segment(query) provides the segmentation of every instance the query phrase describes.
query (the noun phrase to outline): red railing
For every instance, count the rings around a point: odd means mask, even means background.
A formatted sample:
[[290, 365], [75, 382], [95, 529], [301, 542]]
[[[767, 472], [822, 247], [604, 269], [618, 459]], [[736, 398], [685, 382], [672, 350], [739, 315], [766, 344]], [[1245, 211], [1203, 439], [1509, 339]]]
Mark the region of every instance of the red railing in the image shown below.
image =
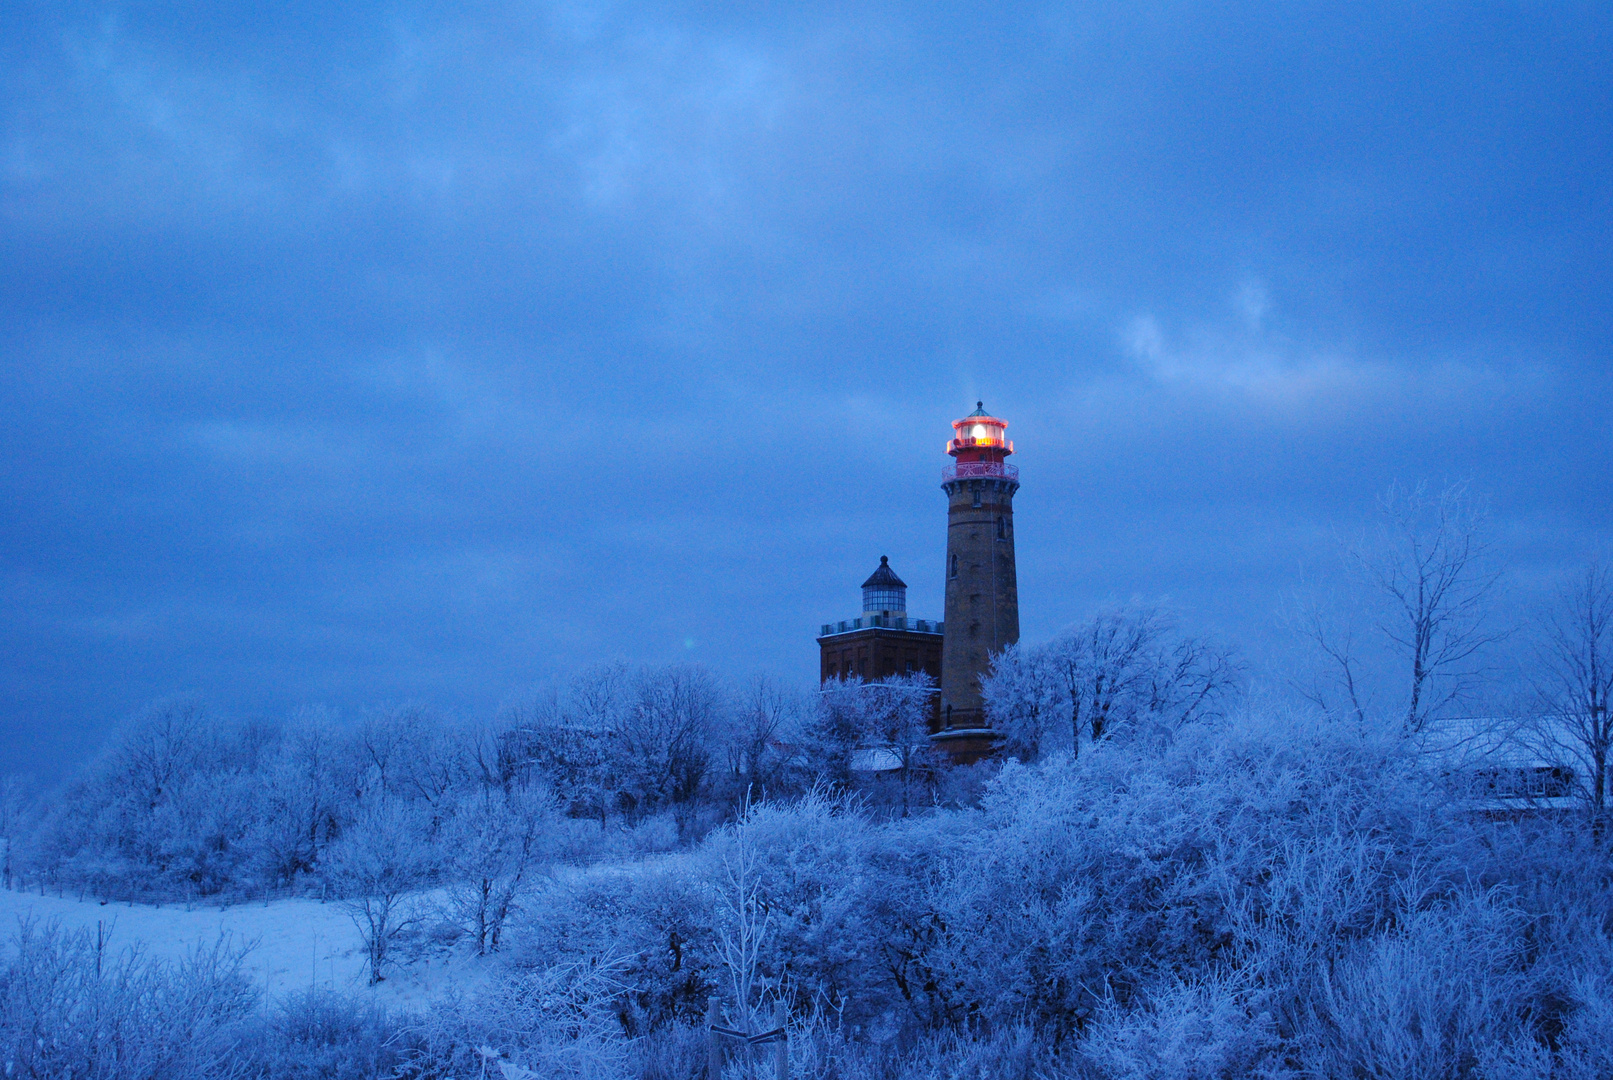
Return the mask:
[[1019, 473], [1018, 466], [1002, 462], [957, 462], [943, 468], [943, 483], [964, 479], [1005, 479], [1017, 482]]
[[1010, 454], [1014, 452], [1013, 442], [1002, 438], [1000, 434], [995, 437], [974, 438], [961, 436], [948, 441], [945, 451], [950, 454], [967, 449], [1001, 449]]

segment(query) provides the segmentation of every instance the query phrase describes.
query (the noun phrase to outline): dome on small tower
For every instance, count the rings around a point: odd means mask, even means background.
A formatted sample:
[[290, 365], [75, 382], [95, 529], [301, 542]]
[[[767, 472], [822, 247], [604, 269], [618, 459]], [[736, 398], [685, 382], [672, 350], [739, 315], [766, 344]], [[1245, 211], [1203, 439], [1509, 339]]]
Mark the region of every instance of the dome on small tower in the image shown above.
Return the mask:
[[887, 556], [881, 556], [880, 565], [862, 585], [863, 597], [863, 611], [868, 612], [906, 612], [905, 594], [907, 586], [889, 566]]

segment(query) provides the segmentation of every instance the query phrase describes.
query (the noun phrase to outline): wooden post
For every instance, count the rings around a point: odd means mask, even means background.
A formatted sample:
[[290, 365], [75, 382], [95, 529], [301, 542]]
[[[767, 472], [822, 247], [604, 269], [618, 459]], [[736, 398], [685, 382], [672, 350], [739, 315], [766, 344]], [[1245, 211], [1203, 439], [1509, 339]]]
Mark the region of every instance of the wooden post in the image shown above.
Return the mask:
[[[786, 1034], [775, 1042], [775, 1080], [789, 1080], [789, 1057], [788, 1038]], [[778, 1000], [775, 1005], [774, 1016], [774, 1028], [787, 1030], [787, 1014], [783, 1000]]]
[[722, 1057], [719, 1034], [713, 1028], [719, 1024], [718, 1004], [714, 994], [708, 1002], [707, 1018], [708, 1034], [708, 1057], [707, 1076], [708, 1080], [720, 1080], [722, 1068]]

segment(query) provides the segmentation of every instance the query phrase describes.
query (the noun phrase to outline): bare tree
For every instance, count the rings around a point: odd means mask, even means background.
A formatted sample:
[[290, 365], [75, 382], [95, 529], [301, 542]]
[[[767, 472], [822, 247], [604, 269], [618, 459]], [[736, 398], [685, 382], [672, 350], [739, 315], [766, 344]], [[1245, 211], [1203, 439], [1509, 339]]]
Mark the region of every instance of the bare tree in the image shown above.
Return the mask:
[[503, 929], [540, 858], [545, 854], [549, 832], [553, 828], [554, 804], [548, 793], [535, 786], [507, 792], [499, 786], [484, 787], [466, 795], [456, 807], [454, 818], [447, 831], [446, 859], [450, 878], [446, 893], [450, 914], [474, 939], [477, 956], [499, 950]]
[[1295, 678], [1293, 684], [1301, 695], [1329, 715], [1340, 711], [1336, 703], [1341, 696], [1347, 704], [1349, 712], [1358, 723], [1366, 719], [1366, 688], [1361, 670], [1357, 627], [1352, 620], [1339, 620], [1325, 603], [1313, 595], [1293, 600], [1282, 613], [1281, 620], [1289, 632], [1308, 644], [1321, 662], [1321, 669]]
[[523, 784], [535, 769], [570, 814], [596, 816], [602, 831], [607, 827], [609, 810], [620, 786], [611, 745], [629, 707], [630, 673], [624, 665], [614, 664], [587, 669], [572, 680], [562, 693], [552, 687], [504, 710], [497, 750], [497, 770], [506, 786]]
[[405, 731], [395, 772], [399, 789], [431, 806], [434, 822], [440, 822], [446, 806], [469, 777], [471, 763], [466, 754], [469, 733], [457, 726], [451, 727], [439, 718], [422, 714], [418, 722]]
[[807, 722], [805, 735], [809, 748], [809, 756], [814, 763], [819, 776], [840, 787], [849, 787], [854, 779], [854, 759], [864, 743], [868, 726], [866, 696], [861, 692], [865, 684], [860, 677], [853, 675], [843, 679], [831, 680], [818, 691], [815, 707]]
[[1431, 495], [1423, 483], [1411, 489], [1393, 484], [1379, 501], [1380, 514], [1375, 544], [1358, 546], [1351, 557], [1358, 571], [1387, 604], [1377, 626], [1399, 656], [1407, 679], [1403, 730], [1410, 735], [1421, 731], [1429, 719], [1472, 693], [1482, 673], [1482, 651], [1507, 636], [1487, 626], [1500, 574], [1486, 567], [1488, 511], [1463, 481]]
[[[1321, 669], [1294, 681], [1301, 694], [1328, 713], [1347, 711], [1361, 722], [1377, 712], [1373, 701], [1399, 698], [1400, 727], [1407, 736], [1421, 733], [1429, 721], [1473, 696], [1482, 680], [1486, 650], [1508, 636], [1489, 622], [1501, 575], [1488, 566], [1488, 509], [1465, 482], [1448, 485], [1433, 495], [1424, 483], [1408, 489], [1396, 482], [1379, 499], [1376, 523], [1343, 552], [1361, 614], [1341, 617], [1317, 599], [1296, 600], [1283, 617], [1290, 630], [1309, 646]], [[1364, 622], [1372, 633], [1357, 632]]]
[[114, 768], [123, 775], [121, 781], [130, 797], [144, 803], [147, 810], [154, 810], [206, 758], [208, 744], [213, 741], [214, 729], [200, 700], [182, 697], [157, 702], [149, 707], [127, 728], [113, 753]]
[[397, 792], [402, 781], [402, 771], [408, 760], [410, 748], [419, 741], [421, 732], [430, 725], [422, 707], [410, 705], [381, 711], [367, 717], [359, 729], [358, 750], [361, 766], [367, 774], [365, 788], [378, 792], [383, 800]]
[[776, 983], [766, 976], [767, 956], [774, 933], [772, 910], [762, 886], [763, 860], [752, 835], [753, 807], [747, 804], [721, 854], [721, 876], [714, 882], [717, 922], [716, 955], [726, 970], [735, 1007], [728, 1017], [730, 1024], [747, 1033], [761, 1029], [764, 1001], [770, 988], [777, 993]]
[[15, 870], [14, 865], [16, 839], [26, 826], [28, 805], [28, 790], [24, 781], [16, 775], [0, 776], [0, 887], [9, 890], [13, 888]]
[[1188, 724], [1214, 715], [1228, 694], [1242, 680], [1243, 668], [1231, 652], [1207, 640], [1183, 636], [1165, 649], [1158, 651], [1148, 669], [1143, 704], [1145, 711], [1157, 717], [1166, 717], [1175, 725]]
[[1581, 790], [1594, 821], [1604, 823], [1608, 808], [1609, 761], [1613, 753], [1613, 714], [1609, 708], [1613, 694], [1613, 575], [1600, 563], [1592, 563], [1561, 589], [1552, 605], [1539, 619], [1535, 647], [1538, 662], [1535, 686], [1544, 714], [1538, 727], [1539, 738], [1550, 749], [1568, 755], [1578, 767]]
[[281, 736], [279, 754], [259, 772], [256, 784], [264, 813], [255, 838], [259, 868], [275, 885], [289, 885], [301, 874], [316, 868], [323, 845], [338, 832], [342, 812], [341, 779], [337, 769], [343, 761], [332, 733], [334, 716], [322, 708], [299, 710]]

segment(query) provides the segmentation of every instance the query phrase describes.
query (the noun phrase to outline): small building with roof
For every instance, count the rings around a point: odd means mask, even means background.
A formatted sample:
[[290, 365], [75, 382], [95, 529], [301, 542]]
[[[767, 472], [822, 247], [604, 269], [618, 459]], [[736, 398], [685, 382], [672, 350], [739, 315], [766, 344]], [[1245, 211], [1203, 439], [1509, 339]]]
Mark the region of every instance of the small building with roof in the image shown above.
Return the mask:
[[1561, 716], [1463, 716], [1434, 719], [1414, 738], [1422, 757], [1448, 778], [1466, 788], [1468, 808], [1492, 816], [1507, 817], [1528, 814], [1573, 812], [1589, 803], [1576, 767], [1576, 741], [1571, 721]]

